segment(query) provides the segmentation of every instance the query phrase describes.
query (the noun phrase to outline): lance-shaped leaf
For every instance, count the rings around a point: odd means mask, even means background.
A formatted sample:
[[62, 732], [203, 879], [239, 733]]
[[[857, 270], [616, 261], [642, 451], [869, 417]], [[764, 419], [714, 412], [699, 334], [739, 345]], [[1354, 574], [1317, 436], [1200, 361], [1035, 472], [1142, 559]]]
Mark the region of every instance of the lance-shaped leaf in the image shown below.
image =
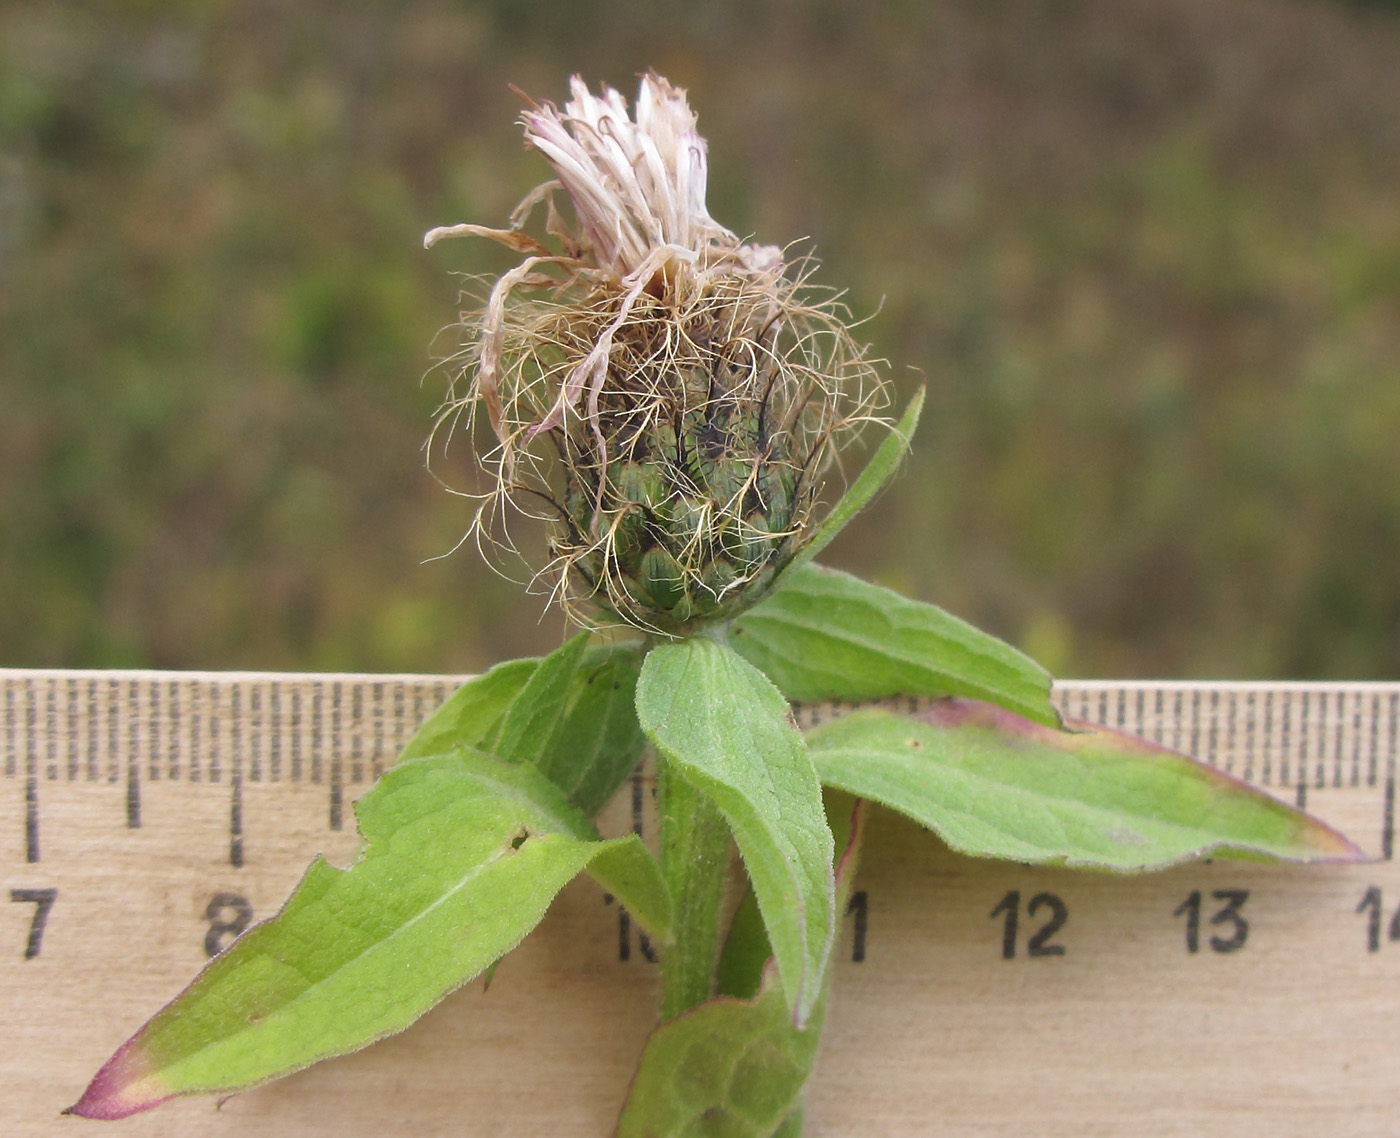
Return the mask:
[[911, 600], [842, 572], [811, 565], [790, 573], [780, 588], [734, 622], [730, 642], [735, 650], [765, 673], [789, 700], [808, 702], [831, 700], [867, 701], [902, 695], [960, 695], [990, 701], [1036, 721], [1056, 727], [1060, 719], [1050, 703], [1051, 675], [1023, 653], [932, 605]]
[[772, 950], [752, 888], [746, 891], [734, 913], [725, 940], [716, 975], [716, 990], [718, 995], [750, 1000], [758, 992], [767, 963], [772, 956]]
[[587, 646], [588, 634], [583, 632], [543, 659], [524, 659], [502, 664], [464, 683], [419, 730], [402, 753], [403, 759], [439, 754], [460, 746], [479, 747], [509, 761], [532, 765], [542, 771], [585, 815], [595, 815], [639, 761], [646, 741], [635, 716], [634, 693], [643, 653], [637, 644]]
[[[745, 997], [722, 996], [699, 1006], [659, 1027], [648, 1041], [616, 1132], [616, 1138], [652, 1138], [659, 1135], [710, 1135], [719, 1138], [767, 1138], [776, 1132], [795, 1136], [801, 1133], [800, 1097], [816, 1056], [829, 987], [829, 974], [806, 1028], [800, 1030], [792, 1021], [777, 971], [770, 960], [759, 985], [757, 974]], [[839, 903], [844, 907], [858, 859], [862, 809], [860, 801], [835, 795], [829, 813], [842, 853], [836, 876]], [[762, 924], [748, 922], [732, 927], [725, 956], [752, 962], [764, 946]], [[736, 976], [750, 969], [746, 962], [727, 970]]]
[[570, 678], [567, 709], [548, 749], [534, 762], [584, 814], [592, 816], [608, 801], [622, 781], [636, 768], [646, 744], [635, 710], [635, 691], [644, 655], [638, 644], [622, 644], [589, 648]]
[[860, 711], [817, 728], [808, 737], [811, 754], [823, 782], [892, 807], [932, 829], [955, 850], [978, 856], [1129, 872], [1159, 868], [1212, 852], [1300, 861], [1364, 861], [1361, 851], [1325, 824], [1214, 768], [1124, 733], [1077, 723], [1073, 731], [1056, 731], [988, 704], [950, 698], [913, 717], [882, 710]]
[[553, 750], [566, 717], [572, 680], [586, 652], [589, 632], [581, 632], [544, 658], [503, 715], [490, 751], [507, 761], [539, 764], [544, 755]]
[[490, 751], [489, 743], [504, 715], [541, 664], [539, 659], [528, 658], [506, 662], [466, 681], [423, 723], [401, 753], [400, 760], [443, 754], [462, 746], [479, 747]]
[[834, 929], [833, 841], [822, 810], [820, 786], [786, 701], [764, 676], [727, 647], [701, 636], [654, 648], [645, 659], [637, 689], [637, 709], [642, 726], [666, 762], [716, 803], [728, 822], [748, 870], [775, 951], [784, 987], [798, 1023], [805, 1023], [820, 993]]
[[180, 1094], [233, 1092], [365, 1045], [404, 1027], [516, 945], [538, 923], [556, 892], [587, 867], [659, 938], [665, 938], [669, 901], [655, 861], [635, 837], [604, 842], [546, 779], [529, 768], [507, 764], [476, 751], [464, 751], [404, 763], [388, 771], [356, 806], [365, 845], [357, 862], [344, 872], [317, 858], [279, 914], [246, 933], [207, 966], [188, 988], [144, 1026], [104, 1066], [70, 1113], [97, 1118], [121, 1118]]
[[532, 764], [563, 790], [573, 804], [589, 816], [597, 812], [639, 761], [646, 742], [636, 718], [634, 694], [642, 657], [639, 644], [622, 644], [587, 647], [588, 633], [580, 633], [542, 660], [505, 712], [489, 741], [492, 752], [509, 761]]

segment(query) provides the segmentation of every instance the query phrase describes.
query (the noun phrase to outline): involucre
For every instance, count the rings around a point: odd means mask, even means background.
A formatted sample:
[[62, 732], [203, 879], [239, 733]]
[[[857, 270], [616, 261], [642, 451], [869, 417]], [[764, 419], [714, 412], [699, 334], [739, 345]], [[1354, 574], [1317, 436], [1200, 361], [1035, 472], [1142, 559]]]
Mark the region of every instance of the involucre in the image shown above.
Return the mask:
[[[536, 105], [522, 115], [527, 143], [551, 161], [557, 177], [527, 194], [504, 230], [464, 224], [432, 230], [424, 241], [463, 235], [492, 237], [524, 256], [493, 285], [483, 309], [466, 316], [461, 390], [445, 405], [442, 423], [485, 410], [497, 443], [479, 458], [492, 480], [473, 527], [512, 548], [501, 507], [508, 505], [550, 522], [550, 561], [538, 573], [572, 617], [589, 625], [613, 618], [653, 634], [682, 635], [700, 623], [728, 619], [761, 597], [775, 573], [795, 555], [840, 488], [823, 489], [840, 451], [888, 402], [886, 383], [849, 330], [849, 315], [838, 296], [810, 284], [811, 259], [788, 263], [782, 249], [745, 242], [710, 218], [705, 204], [706, 150], [683, 92], [650, 74], [642, 79], [634, 120], [618, 92], [606, 88], [595, 98], [576, 77], [565, 108]], [[543, 204], [545, 241], [526, 234], [522, 226]], [[571, 217], [559, 211], [555, 192], [561, 190]]]

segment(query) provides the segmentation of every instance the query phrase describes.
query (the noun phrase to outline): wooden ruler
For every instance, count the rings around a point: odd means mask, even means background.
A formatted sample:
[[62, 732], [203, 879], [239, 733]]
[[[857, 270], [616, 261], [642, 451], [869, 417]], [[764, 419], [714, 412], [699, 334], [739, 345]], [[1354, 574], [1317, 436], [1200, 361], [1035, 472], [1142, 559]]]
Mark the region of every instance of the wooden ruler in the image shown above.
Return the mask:
[[[1136, 878], [1046, 870], [957, 857], [895, 814], [874, 812], [862, 872], [844, 927], [825, 1044], [809, 1096], [809, 1135], [1264, 1136], [1390, 1136], [1400, 1132], [1400, 874], [1393, 859], [1400, 684], [1065, 683], [1055, 693], [1065, 713], [1122, 728], [1199, 756], [1331, 821], [1377, 859], [1360, 867], [1277, 867], [1219, 860]], [[489, 991], [471, 984], [399, 1037], [226, 1101], [185, 1100], [116, 1125], [59, 1117], [111, 1051], [244, 926], [275, 911], [316, 851], [344, 865], [355, 851], [351, 803], [462, 677], [0, 670], [0, 861], [8, 894], [0, 894], [0, 1135], [70, 1136], [110, 1125], [122, 1136], [375, 1135], [606, 1136], [656, 1012], [650, 948], [588, 879], [570, 885], [536, 933], [502, 964]], [[639, 772], [605, 812], [604, 832], [650, 827], [648, 778]]]

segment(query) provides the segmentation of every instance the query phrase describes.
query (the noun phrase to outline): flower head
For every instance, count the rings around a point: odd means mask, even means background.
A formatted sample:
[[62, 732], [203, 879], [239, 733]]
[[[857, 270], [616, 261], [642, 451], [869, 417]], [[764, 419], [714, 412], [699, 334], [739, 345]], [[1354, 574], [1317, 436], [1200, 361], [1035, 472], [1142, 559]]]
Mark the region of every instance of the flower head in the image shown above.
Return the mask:
[[[679, 635], [700, 621], [728, 618], [755, 598], [799, 548], [821, 506], [822, 481], [840, 447], [885, 399], [884, 382], [849, 333], [844, 307], [810, 287], [806, 259], [790, 274], [782, 249], [745, 242], [711, 218], [706, 205], [707, 154], [683, 92], [652, 73], [642, 79], [633, 118], [622, 96], [608, 87], [594, 97], [576, 76], [563, 111], [548, 103], [531, 106], [521, 117], [527, 143], [550, 161], [556, 176], [527, 195], [504, 230], [468, 224], [433, 229], [424, 244], [462, 235], [490, 237], [524, 256], [491, 287], [484, 310], [469, 317], [464, 372], [470, 388], [447, 403], [445, 416], [485, 409], [498, 443], [480, 458], [495, 486], [485, 505], [542, 501], [551, 524], [551, 565], [544, 571], [567, 609], [586, 622], [588, 604], [647, 631]], [[525, 233], [524, 225], [538, 205], [546, 208], [545, 241]], [[555, 206], [561, 190], [572, 218]], [[478, 533], [491, 509], [477, 513]]]

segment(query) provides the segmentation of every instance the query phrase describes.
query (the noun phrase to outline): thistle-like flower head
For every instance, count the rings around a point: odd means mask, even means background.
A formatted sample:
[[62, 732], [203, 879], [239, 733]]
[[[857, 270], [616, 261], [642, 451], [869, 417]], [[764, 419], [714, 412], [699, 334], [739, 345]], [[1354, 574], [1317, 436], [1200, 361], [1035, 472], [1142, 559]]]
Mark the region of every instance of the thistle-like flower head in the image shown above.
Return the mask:
[[[447, 401], [443, 421], [484, 408], [498, 442], [480, 461], [494, 482], [474, 525], [481, 535], [502, 504], [544, 503], [553, 559], [543, 572], [566, 609], [586, 624], [594, 608], [649, 632], [678, 636], [700, 622], [727, 619], [760, 596], [777, 571], [798, 551], [824, 503], [822, 482], [840, 448], [885, 403], [885, 384], [850, 334], [845, 307], [808, 284], [809, 259], [790, 272], [781, 249], [743, 241], [711, 217], [706, 206], [707, 153], [683, 92], [652, 73], [642, 78], [634, 119], [616, 90], [593, 96], [577, 77], [562, 111], [551, 104], [533, 105], [522, 116], [527, 144], [546, 156], [557, 176], [526, 195], [504, 231], [470, 224], [433, 229], [424, 242], [465, 235], [490, 237], [524, 256], [491, 287], [484, 309], [463, 319], [469, 334], [463, 359], [468, 389]], [[538, 205], [545, 205], [545, 241], [527, 234], [523, 227]], [[561, 190], [572, 217], [555, 206]]]

